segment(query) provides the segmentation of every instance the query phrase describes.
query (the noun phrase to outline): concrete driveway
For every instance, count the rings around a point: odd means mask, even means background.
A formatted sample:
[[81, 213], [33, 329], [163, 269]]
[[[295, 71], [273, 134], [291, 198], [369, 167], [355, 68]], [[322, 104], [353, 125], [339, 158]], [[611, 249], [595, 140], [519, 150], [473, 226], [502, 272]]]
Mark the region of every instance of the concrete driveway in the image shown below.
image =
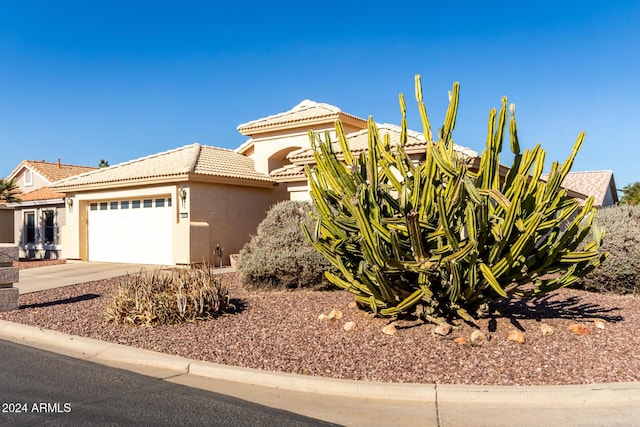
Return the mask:
[[20, 294], [66, 286], [92, 281], [111, 278], [137, 272], [142, 268], [151, 271], [163, 267], [158, 265], [148, 265], [116, 263], [84, 262], [68, 262], [64, 264], [19, 270], [19, 282], [13, 285], [19, 289]]

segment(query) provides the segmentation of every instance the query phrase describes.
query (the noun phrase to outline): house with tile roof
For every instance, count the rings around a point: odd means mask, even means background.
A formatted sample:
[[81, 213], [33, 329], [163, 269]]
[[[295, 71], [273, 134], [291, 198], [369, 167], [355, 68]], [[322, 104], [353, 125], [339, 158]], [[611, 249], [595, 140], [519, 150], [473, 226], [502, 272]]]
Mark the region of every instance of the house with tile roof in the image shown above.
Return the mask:
[[18, 245], [20, 258], [36, 258], [51, 259], [62, 257], [62, 240], [60, 234], [60, 228], [65, 224], [65, 193], [53, 191], [50, 186], [54, 181], [96, 169], [92, 167], [63, 164], [59, 160], [54, 162], [26, 160], [20, 163], [6, 178], [15, 180], [20, 190], [20, 203], [10, 203], [6, 205], [12, 212], [10, 242]]
[[253, 159], [231, 150], [196, 143], [60, 180], [52, 188], [67, 195], [68, 203], [65, 224], [62, 228], [65, 257], [91, 261], [141, 263], [170, 265], [206, 262], [229, 265], [229, 254], [237, 253], [255, 231], [266, 212], [273, 204], [286, 198], [286, 194], [272, 177], [256, 169]]
[[[64, 194], [64, 223], [55, 230], [64, 242], [63, 257], [91, 261], [144, 263], [169, 265], [198, 263], [229, 264], [229, 255], [237, 253], [250, 238], [270, 207], [282, 199], [309, 200], [309, 187], [304, 171], [305, 165], [313, 166], [315, 161], [308, 134], [309, 130], [328, 136], [334, 144], [334, 150], [341, 156], [334, 125], [338, 119], [342, 124], [351, 150], [356, 154], [367, 151], [367, 120], [343, 112], [333, 105], [306, 100], [286, 111], [242, 124], [237, 129], [249, 139], [234, 151], [195, 143], [108, 167], [61, 178], [35, 196], [44, 198]], [[410, 158], [416, 163], [423, 160], [427, 142], [420, 132], [408, 131], [405, 148]], [[400, 144], [401, 127], [391, 124], [377, 124], [380, 134], [388, 136], [390, 144]], [[475, 168], [478, 163], [478, 152], [457, 145], [453, 148]], [[570, 196], [585, 199], [586, 195], [577, 190], [568, 189]], [[504, 175], [509, 170], [503, 166]]]

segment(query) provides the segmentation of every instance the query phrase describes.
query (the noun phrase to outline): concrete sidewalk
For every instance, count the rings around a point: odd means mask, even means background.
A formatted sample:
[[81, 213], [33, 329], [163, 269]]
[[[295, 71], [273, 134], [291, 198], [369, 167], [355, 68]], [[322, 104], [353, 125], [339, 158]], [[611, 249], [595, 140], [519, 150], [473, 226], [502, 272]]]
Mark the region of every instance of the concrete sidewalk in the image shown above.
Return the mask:
[[544, 387], [509, 387], [420, 384], [391, 384], [343, 380], [278, 373], [213, 364], [71, 335], [0, 320], [0, 339], [34, 347], [101, 364], [133, 371], [185, 385], [200, 388], [343, 425], [360, 426], [528, 426], [552, 425], [573, 426], [634, 426], [640, 419], [640, 383], [604, 384]]
[[[166, 266], [138, 264], [116, 263], [88, 262], [78, 262], [68, 261], [68, 263], [49, 266], [19, 270], [19, 283], [14, 284], [21, 294], [83, 283], [91, 281], [102, 280], [125, 275], [129, 273], [138, 273], [142, 268], [150, 272], [159, 269], [170, 268]], [[215, 271], [222, 273], [234, 270], [229, 268], [220, 268]]]

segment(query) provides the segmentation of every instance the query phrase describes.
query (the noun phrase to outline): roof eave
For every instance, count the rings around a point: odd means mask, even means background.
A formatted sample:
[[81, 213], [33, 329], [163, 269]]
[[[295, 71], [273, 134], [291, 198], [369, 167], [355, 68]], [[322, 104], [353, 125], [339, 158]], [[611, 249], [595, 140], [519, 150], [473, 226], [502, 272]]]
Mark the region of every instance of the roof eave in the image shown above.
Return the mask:
[[197, 182], [210, 183], [241, 186], [260, 187], [267, 188], [277, 186], [278, 182], [275, 180], [267, 180], [238, 177], [233, 177], [213, 175], [197, 174], [189, 174], [188, 179], [190, 181]]
[[49, 186], [52, 190], [65, 193], [75, 193], [79, 192], [110, 189], [130, 187], [136, 187], [163, 184], [188, 181], [189, 179], [189, 174], [178, 174], [176, 175], [162, 176], [158, 177], [136, 178], [124, 180], [115, 180], [102, 182], [66, 185], [62, 184]]
[[54, 198], [56, 199], [35, 200], [27, 201], [23, 201], [16, 203], [7, 203], [7, 206], [11, 208], [29, 207], [34, 206], [50, 205], [59, 204], [64, 204], [64, 198]]
[[339, 120], [344, 123], [364, 123], [366, 126], [366, 122], [341, 113], [335, 113], [330, 115], [297, 121], [292, 121], [260, 126], [253, 126], [245, 128], [238, 128], [238, 130], [242, 135], [250, 137], [256, 135], [290, 129], [307, 128], [322, 124], [328, 124], [333, 126], [336, 121]]

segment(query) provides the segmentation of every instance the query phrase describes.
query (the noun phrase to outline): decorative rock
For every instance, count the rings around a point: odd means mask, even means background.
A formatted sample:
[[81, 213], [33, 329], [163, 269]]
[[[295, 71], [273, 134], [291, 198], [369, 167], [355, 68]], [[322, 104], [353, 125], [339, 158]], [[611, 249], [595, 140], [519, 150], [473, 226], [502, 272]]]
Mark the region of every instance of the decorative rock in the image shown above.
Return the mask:
[[606, 323], [604, 320], [600, 319], [595, 319], [594, 322], [595, 327], [602, 330], [606, 329]]
[[349, 321], [348, 323], [347, 321], [343, 327], [343, 329], [346, 331], [354, 331], [357, 329], [357, 325], [353, 321]]
[[465, 337], [457, 337], [452, 341], [458, 344], [465, 344], [467, 341]]
[[341, 311], [335, 310], [331, 310], [331, 311], [328, 316], [329, 319], [340, 319], [343, 317], [343, 313]]
[[525, 338], [523, 334], [520, 331], [516, 330], [511, 330], [508, 335], [507, 340], [510, 341], [520, 344], [524, 344], [525, 342]]
[[588, 326], [584, 325], [585, 324], [575, 323], [577, 324], [572, 324], [569, 328], [574, 334], [579, 335], [585, 335], [590, 333], [591, 332]]
[[545, 336], [549, 335], [549, 336], [554, 334], [554, 329], [550, 326], [548, 324], [542, 323], [541, 326], [542, 335]]
[[353, 309], [357, 308], [357, 303], [355, 301], [351, 301], [350, 303], [349, 301], [348, 308]]
[[452, 328], [451, 325], [445, 324], [439, 324], [434, 328], [433, 333], [436, 335], [445, 336], [451, 333]]
[[328, 320], [329, 318], [326, 314], [322, 313], [318, 316], [319, 321], [320, 320]]
[[470, 338], [472, 343], [476, 344], [477, 345], [482, 345], [488, 342], [489, 340], [489, 336], [483, 332], [479, 330], [475, 329], [472, 333]]
[[397, 331], [394, 325], [392, 324], [390, 324], [381, 329], [384, 334], [385, 334], [393, 336], [396, 332]]

